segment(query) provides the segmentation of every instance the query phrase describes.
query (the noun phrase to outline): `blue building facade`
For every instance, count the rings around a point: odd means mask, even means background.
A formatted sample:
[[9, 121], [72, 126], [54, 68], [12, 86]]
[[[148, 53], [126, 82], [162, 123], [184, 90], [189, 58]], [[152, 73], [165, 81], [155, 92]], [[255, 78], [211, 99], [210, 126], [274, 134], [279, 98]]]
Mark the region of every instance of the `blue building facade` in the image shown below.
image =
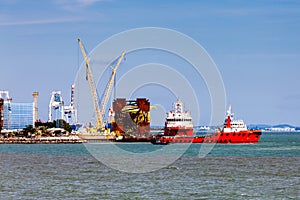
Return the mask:
[[14, 103], [10, 102], [12, 103], [4, 103], [4, 107], [3, 116], [4, 120], [3, 129], [11, 130], [22, 129], [26, 127], [28, 125], [33, 125], [33, 112], [34, 106], [33, 108], [33, 103]]

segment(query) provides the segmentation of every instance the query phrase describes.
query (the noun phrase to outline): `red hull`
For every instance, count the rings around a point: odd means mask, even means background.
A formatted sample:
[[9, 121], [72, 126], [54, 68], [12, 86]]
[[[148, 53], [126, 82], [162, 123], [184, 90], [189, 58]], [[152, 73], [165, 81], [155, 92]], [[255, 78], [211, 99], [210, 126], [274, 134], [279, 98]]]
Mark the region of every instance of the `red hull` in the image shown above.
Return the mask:
[[232, 132], [216, 132], [212, 135], [206, 138], [204, 142], [209, 143], [257, 143], [259, 140], [261, 135], [261, 131], [259, 130], [244, 130], [246, 131]]
[[193, 137], [189, 136], [156, 136], [156, 137], [152, 139], [152, 143], [160, 144], [179, 143], [221, 143], [225, 144], [230, 143], [257, 143], [259, 140], [261, 135], [261, 131], [259, 130], [246, 130], [248, 131], [232, 132], [227, 133], [218, 131], [213, 134], [209, 136], [198, 136]]

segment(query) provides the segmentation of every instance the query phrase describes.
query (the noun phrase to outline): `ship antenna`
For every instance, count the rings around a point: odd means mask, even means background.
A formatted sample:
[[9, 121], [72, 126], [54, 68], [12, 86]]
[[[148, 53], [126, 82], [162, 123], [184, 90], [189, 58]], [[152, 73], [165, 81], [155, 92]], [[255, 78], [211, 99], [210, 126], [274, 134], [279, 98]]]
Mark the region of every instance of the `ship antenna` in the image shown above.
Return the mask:
[[227, 111], [227, 116], [233, 117], [234, 114], [232, 112], [232, 106], [230, 105]]
[[230, 105], [227, 111], [227, 115], [230, 116], [232, 115], [232, 109], [231, 105]]

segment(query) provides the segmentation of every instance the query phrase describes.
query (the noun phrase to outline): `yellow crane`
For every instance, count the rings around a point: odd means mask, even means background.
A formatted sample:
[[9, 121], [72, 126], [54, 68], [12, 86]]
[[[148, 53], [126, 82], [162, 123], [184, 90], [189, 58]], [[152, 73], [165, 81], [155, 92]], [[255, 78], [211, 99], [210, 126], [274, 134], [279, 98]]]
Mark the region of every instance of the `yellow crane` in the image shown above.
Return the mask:
[[79, 44], [86, 64], [86, 74], [89, 85], [92, 98], [94, 109], [96, 117], [96, 126], [97, 130], [100, 130], [102, 127], [102, 115], [98, 102], [98, 98], [94, 81], [90, 66], [89, 61], [90, 59], [88, 58], [83, 45], [79, 37], [78, 40]]
[[111, 75], [104, 94], [101, 106], [101, 111], [105, 112], [108, 100], [109, 100], [111, 94], [112, 88], [114, 81], [114, 77], [115, 79], [116, 72], [122, 60], [123, 59], [126, 52], [126, 50], [124, 50], [119, 58], [115, 67], [110, 66], [112, 70], [112, 74]]
[[90, 60], [87, 56], [85, 49], [79, 37], [78, 40], [86, 65], [86, 73], [87, 79], [89, 83], [94, 109], [96, 116], [96, 127], [97, 131], [99, 131], [103, 129], [103, 121], [104, 113], [106, 109], [107, 103], [109, 99], [113, 84], [116, 71], [120, 64], [126, 52], [125, 49], [122, 53], [122, 54], [118, 60], [116, 66], [113, 68], [111, 65], [112, 73], [112, 74], [107, 85], [102, 101], [101, 106], [101, 110], [98, 103], [98, 97], [95, 84], [89, 63], [89, 59]]

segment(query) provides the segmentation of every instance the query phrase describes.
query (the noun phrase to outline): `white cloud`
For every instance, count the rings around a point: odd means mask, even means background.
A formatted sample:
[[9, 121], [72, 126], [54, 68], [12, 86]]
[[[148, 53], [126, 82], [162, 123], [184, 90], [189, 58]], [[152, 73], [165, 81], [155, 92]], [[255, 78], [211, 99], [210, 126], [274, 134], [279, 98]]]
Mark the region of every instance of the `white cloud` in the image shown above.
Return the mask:
[[104, 1], [102, 0], [77, 0], [78, 4], [81, 5], [85, 6], [93, 4], [97, 2]]
[[72, 22], [80, 21], [83, 19], [75, 18], [52, 18], [54, 19], [49, 19], [31, 20], [25, 20], [7, 21], [0, 21], [0, 26], [9, 26], [26, 25], [30, 25], [47, 24], [59, 23]]
[[87, 6], [89, 6], [98, 2], [107, 1], [105, 0], [56, 0], [56, 3], [62, 8], [66, 10], [76, 10], [81, 9]]

